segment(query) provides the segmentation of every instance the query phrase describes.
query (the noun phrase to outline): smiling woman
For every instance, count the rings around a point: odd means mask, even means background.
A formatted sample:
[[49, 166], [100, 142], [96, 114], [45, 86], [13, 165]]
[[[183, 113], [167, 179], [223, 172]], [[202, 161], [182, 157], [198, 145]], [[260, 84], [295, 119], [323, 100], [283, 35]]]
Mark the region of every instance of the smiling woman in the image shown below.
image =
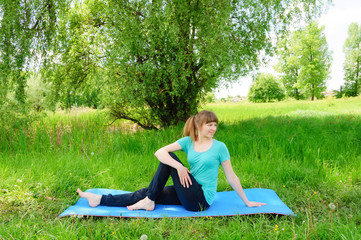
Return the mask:
[[[154, 209], [156, 203], [163, 204], [183, 205], [188, 211], [201, 211], [207, 209], [213, 202], [217, 189], [218, 169], [221, 164], [228, 181], [237, 194], [248, 207], [255, 207], [265, 205], [264, 203], [254, 202], [248, 201], [238, 178], [233, 171], [228, 150], [224, 143], [213, 139], [215, 133], [217, 128], [218, 120], [217, 116], [211, 111], [203, 110], [196, 115], [189, 118], [186, 123], [184, 129], [184, 137], [173, 143], [159, 149], [155, 154], [160, 162], [159, 166], [148, 188], [145, 188], [129, 194], [111, 195], [100, 195], [88, 192], [84, 192], [79, 189], [77, 191], [79, 196], [87, 199], [91, 207], [97, 207], [98, 205], [127, 207], [130, 210], [144, 209], [150, 211]], [[186, 168], [173, 152], [183, 150], [187, 154], [190, 170]], [[165, 187], [167, 180], [171, 175], [174, 185]]]

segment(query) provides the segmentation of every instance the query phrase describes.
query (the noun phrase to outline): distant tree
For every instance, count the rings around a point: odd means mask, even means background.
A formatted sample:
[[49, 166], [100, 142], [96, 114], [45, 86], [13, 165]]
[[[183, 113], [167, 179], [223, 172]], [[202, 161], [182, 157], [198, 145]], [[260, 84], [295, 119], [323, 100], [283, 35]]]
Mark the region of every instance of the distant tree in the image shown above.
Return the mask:
[[30, 76], [27, 81], [27, 85], [25, 89], [25, 91], [27, 98], [27, 103], [30, 108], [38, 112], [48, 108], [46, 100], [47, 100], [47, 96], [50, 90], [49, 83], [42, 81], [40, 74], [32, 73], [28, 75]]
[[251, 86], [249, 91], [248, 96], [249, 101], [254, 102], [270, 102], [276, 100], [281, 101], [285, 96], [284, 91], [281, 86], [279, 82], [277, 81], [276, 77], [271, 74], [258, 74], [255, 78], [252, 85]]
[[336, 98], [342, 98], [344, 95], [343, 86], [340, 86], [340, 90], [333, 90], [333, 93]]
[[306, 95], [310, 96], [313, 101], [315, 97], [319, 98], [322, 97], [322, 93], [326, 88], [326, 80], [328, 79], [330, 72], [329, 68], [330, 68], [332, 58], [330, 53], [328, 49], [327, 41], [325, 35], [323, 31], [324, 27], [319, 28], [317, 22], [311, 22], [302, 32], [300, 36], [300, 63], [302, 67], [299, 76], [299, 83], [301, 87], [304, 91]]
[[283, 74], [281, 78], [287, 92], [287, 95], [300, 99], [304, 96], [311, 97], [311, 100], [322, 97], [322, 93], [326, 88], [326, 81], [330, 73], [329, 69], [331, 64], [331, 56], [328, 47], [325, 35], [323, 31], [324, 27], [319, 28], [317, 22], [312, 22], [303, 29], [294, 32], [289, 36], [278, 44], [279, 63], [274, 68]]
[[278, 63], [274, 67], [275, 70], [281, 73], [280, 79], [283, 85], [286, 92], [287, 96], [294, 98], [297, 100], [303, 99], [304, 97], [301, 91], [300, 86], [298, 82], [299, 80], [299, 76], [301, 69], [300, 59], [299, 55], [300, 49], [299, 51], [300, 43], [299, 45], [300, 37], [299, 37], [300, 33], [301, 32], [297, 31], [280, 40], [277, 44], [277, 48], [276, 53], [278, 57]]
[[348, 29], [348, 37], [345, 42], [344, 47], [345, 57], [344, 66], [344, 70], [345, 74], [344, 76], [345, 84], [343, 88], [344, 94], [346, 96], [356, 96], [360, 94], [361, 86], [361, 26], [356, 23], [351, 23]]

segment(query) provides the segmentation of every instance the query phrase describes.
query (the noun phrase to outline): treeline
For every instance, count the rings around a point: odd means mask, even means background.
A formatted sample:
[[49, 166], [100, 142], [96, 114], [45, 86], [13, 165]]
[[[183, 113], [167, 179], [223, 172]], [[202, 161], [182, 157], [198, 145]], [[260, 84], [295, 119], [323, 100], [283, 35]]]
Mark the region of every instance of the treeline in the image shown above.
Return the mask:
[[[312, 22], [303, 29], [292, 32], [278, 42], [276, 54], [278, 58], [278, 62], [274, 69], [281, 74], [278, 78], [270, 74], [258, 74], [254, 79], [248, 95], [249, 100], [255, 102], [267, 102], [276, 100], [280, 101], [287, 96], [298, 100], [311, 98], [311, 100], [323, 98], [326, 87], [326, 82], [329, 78], [331, 62], [331, 58], [324, 32], [324, 27], [319, 27], [316, 22]], [[343, 66], [345, 83], [341, 86], [339, 91], [335, 89], [334, 94], [337, 98], [345, 97], [351, 97], [360, 95], [361, 65], [361, 26], [356, 23], [351, 23], [348, 29], [348, 36], [344, 44], [344, 48], [345, 58]]]
[[207, 94], [225, 81], [231, 82], [256, 70], [260, 64], [259, 53], [271, 54], [274, 49], [272, 36], [282, 37], [290, 27], [305, 17], [308, 21], [317, 18], [330, 1], [287, 0], [273, 1], [237, 1], [187, 0], [166, 1], [162, 0], [149, 1], [145, 0], [126, 1], [110, 0], [17, 0], [1, 0], [0, 5], [0, 116], [1, 126], [8, 126], [14, 123], [22, 125], [37, 116], [36, 112], [61, 108], [68, 109], [73, 106], [106, 107], [115, 119], [130, 119], [145, 128], [173, 125], [183, 121], [190, 115], [196, 113], [199, 105]]

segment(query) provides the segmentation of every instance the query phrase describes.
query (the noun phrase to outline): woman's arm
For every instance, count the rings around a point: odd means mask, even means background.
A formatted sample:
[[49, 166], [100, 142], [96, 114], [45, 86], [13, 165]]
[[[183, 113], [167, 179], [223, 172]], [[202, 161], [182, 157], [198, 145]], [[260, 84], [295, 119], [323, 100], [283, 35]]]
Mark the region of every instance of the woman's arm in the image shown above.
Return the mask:
[[158, 159], [159, 161], [176, 169], [178, 173], [181, 184], [185, 187], [189, 188], [189, 185], [193, 185], [189, 176], [190, 171], [179, 162], [173, 159], [169, 154], [169, 152], [174, 152], [182, 149], [179, 143], [177, 142], [173, 143], [163, 147], [156, 151], [155, 155]]
[[241, 184], [238, 178], [234, 172], [230, 160], [225, 160], [227, 161], [222, 162], [222, 167], [226, 176], [227, 180], [231, 186], [242, 200], [248, 207], [257, 207], [262, 206], [267, 204], [264, 203], [256, 202], [252, 202], [248, 200], [245, 194]]

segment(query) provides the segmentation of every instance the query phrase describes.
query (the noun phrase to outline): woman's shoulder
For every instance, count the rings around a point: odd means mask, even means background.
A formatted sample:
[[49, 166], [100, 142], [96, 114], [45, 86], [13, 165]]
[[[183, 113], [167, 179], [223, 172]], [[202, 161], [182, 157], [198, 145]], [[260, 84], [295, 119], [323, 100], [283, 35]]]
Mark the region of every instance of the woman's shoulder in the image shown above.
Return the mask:
[[214, 144], [219, 147], [221, 148], [225, 148], [223, 147], [227, 148], [225, 143], [221, 141], [214, 139], [212, 140], [214, 140]]
[[185, 150], [186, 154], [187, 152], [190, 147], [192, 142], [190, 137], [188, 136], [181, 138], [176, 141], [181, 147], [184, 152]]
[[230, 159], [230, 155], [227, 147], [225, 143], [221, 142], [222, 141], [215, 140], [215, 143], [217, 147], [215, 149], [216, 152], [218, 152], [220, 158], [220, 162], [223, 162], [229, 159]]
[[177, 140], [178, 141], [191, 141], [191, 140], [190, 136], [186, 136], [184, 137], [183, 137]]
[[225, 145], [225, 143], [216, 139], [213, 139], [216, 144]]
[[184, 136], [186, 137], [181, 138], [176, 141], [177, 142], [182, 145], [183, 144], [188, 144], [192, 142], [191, 138], [188, 136]]

